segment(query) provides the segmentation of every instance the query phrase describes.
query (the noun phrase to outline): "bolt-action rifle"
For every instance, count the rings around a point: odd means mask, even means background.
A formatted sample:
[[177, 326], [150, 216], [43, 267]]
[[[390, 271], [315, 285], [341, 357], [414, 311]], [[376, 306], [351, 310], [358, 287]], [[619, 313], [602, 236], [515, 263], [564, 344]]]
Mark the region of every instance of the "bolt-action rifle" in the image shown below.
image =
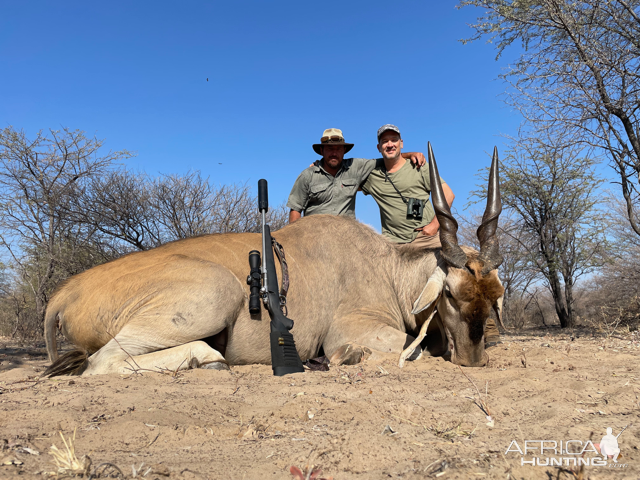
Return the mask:
[[254, 250], [249, 253], [249, 262], [251, 271], [247, 281], [250, 287], [249, 309], [251, 314], [258, 314], [260, 310], [260, 296], [271, 318], [270, 327], [270, 339], [272, 368], [275, 376], [280, 376], [292, 373], [304, 372], [304, 368], [295, 346], [294, 338], [290, 331], [294, 325], [294, 321], [286, 317], [282, 311], [274, 259], [270, 227], [266, 222], [266, 213], [268, 209], [268, 199], [267, 180], [261, 179], [258, 183], [258, 207], [262, 217], [262, 264], [260, 268], [260, 253]]

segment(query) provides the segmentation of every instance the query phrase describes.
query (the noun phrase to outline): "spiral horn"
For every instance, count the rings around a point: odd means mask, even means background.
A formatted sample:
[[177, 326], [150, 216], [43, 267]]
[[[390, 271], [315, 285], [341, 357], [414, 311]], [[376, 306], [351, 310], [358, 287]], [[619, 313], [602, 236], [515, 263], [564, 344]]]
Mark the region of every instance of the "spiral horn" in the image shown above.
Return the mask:
[[430, 173], [432, 203], [438, 220], [440, 224], [440, 239], [442, 246], [442, 255], [448, 265], [458, 268], [465, 268], [467, 260], [467, 256], [458, 244], [457, 237], [458, 223], [452, 215], [443, 191], [435, 159], [430, 142], [429, 141], [428, 146], [429, 174]]

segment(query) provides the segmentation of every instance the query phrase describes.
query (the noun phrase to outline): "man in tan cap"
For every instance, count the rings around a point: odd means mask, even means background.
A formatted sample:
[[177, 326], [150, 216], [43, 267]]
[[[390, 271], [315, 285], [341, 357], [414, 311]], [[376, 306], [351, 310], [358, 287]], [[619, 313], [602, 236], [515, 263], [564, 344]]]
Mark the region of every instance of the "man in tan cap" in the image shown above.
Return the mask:
[[[345, 154], [351, 150], [354, 145], [345, 141], [342, 131], [335, 128], [331, 128], [324, 131], [321, 139], [321, 143], [313, 145], [314, 151], [323, 157], [320, 162], [316, 162], [301, 173], [294, 184], [286, 206], [290, 208], [289, 221], [291, 223], [299, 219], [302, 215], [325, 214], [341, 215], [355, 217], [355, 198], [358, 191], [376, 165], [376, 161], [359, 158], [344, 159]], [[403, 154], [403, 158], [411, 158], [412, 163], [422, 167], [427, 161], [422, 153], [407, 152]]]
[[[428, 169], [415, 170], [408, 165], [402, 154], [403, 143], [399, 129], [396, 125], [385, 124], [377, 132], [378, 143], [377, 148], [384, 158], [378, 160], [362, 188], [365, 195], [372, 195], [380, 209], [382, 233], [388, 240], [397, 244], [410, 244], [416, 248], [433, 249], [442, 247], [439, 235], [439, 223], [430, 201], [431, 179]], [[487, 322], [485, 330], [485, 348], [501, 343], [499, 333], [494, 321], [491, 317]], [[453, 203], [455, 196], [450, 187], [440, 178], [444, 195], [449, 206]]]

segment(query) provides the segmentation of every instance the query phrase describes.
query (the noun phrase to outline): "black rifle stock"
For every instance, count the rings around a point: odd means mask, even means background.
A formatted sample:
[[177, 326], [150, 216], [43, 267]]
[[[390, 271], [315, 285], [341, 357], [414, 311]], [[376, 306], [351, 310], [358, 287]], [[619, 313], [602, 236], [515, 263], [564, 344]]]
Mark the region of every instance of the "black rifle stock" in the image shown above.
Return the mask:
[[290, 332], [294, 325], [293, 321], [285, 316], [280, 307], [280, 300], [277, 275], [275, 265], [270, 227], [266, 222], [266, 212], [268, 208], [267, 180], [261, 179], [258, 183], [258, 206], [262, 216], [262, 252], [263, 298], [271, 320], [270, 325], [270, 339], [272, 367], [275, 376], [280, 376], [292, 373], [304, 372], [304, 367], [296, 349], [293, 336]]

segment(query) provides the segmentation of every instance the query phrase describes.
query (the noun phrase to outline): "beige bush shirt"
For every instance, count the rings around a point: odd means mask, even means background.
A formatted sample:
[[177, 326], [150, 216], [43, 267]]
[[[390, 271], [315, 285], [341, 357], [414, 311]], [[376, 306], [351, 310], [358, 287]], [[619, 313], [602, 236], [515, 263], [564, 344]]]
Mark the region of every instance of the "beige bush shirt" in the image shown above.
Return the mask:
[[343, 159], [341, 168], [334, 176], [330, 174], [321, 166], [312, 166], [304, 170], [299, 176], [294, 184], [287, 202], [287, 207], [298, 212], [304, 212], [305, 216], [316, 214], [329, 214], [355, 217], [355, 198], [358, 191], [376, 165], [376, 161], [359, 158]]

